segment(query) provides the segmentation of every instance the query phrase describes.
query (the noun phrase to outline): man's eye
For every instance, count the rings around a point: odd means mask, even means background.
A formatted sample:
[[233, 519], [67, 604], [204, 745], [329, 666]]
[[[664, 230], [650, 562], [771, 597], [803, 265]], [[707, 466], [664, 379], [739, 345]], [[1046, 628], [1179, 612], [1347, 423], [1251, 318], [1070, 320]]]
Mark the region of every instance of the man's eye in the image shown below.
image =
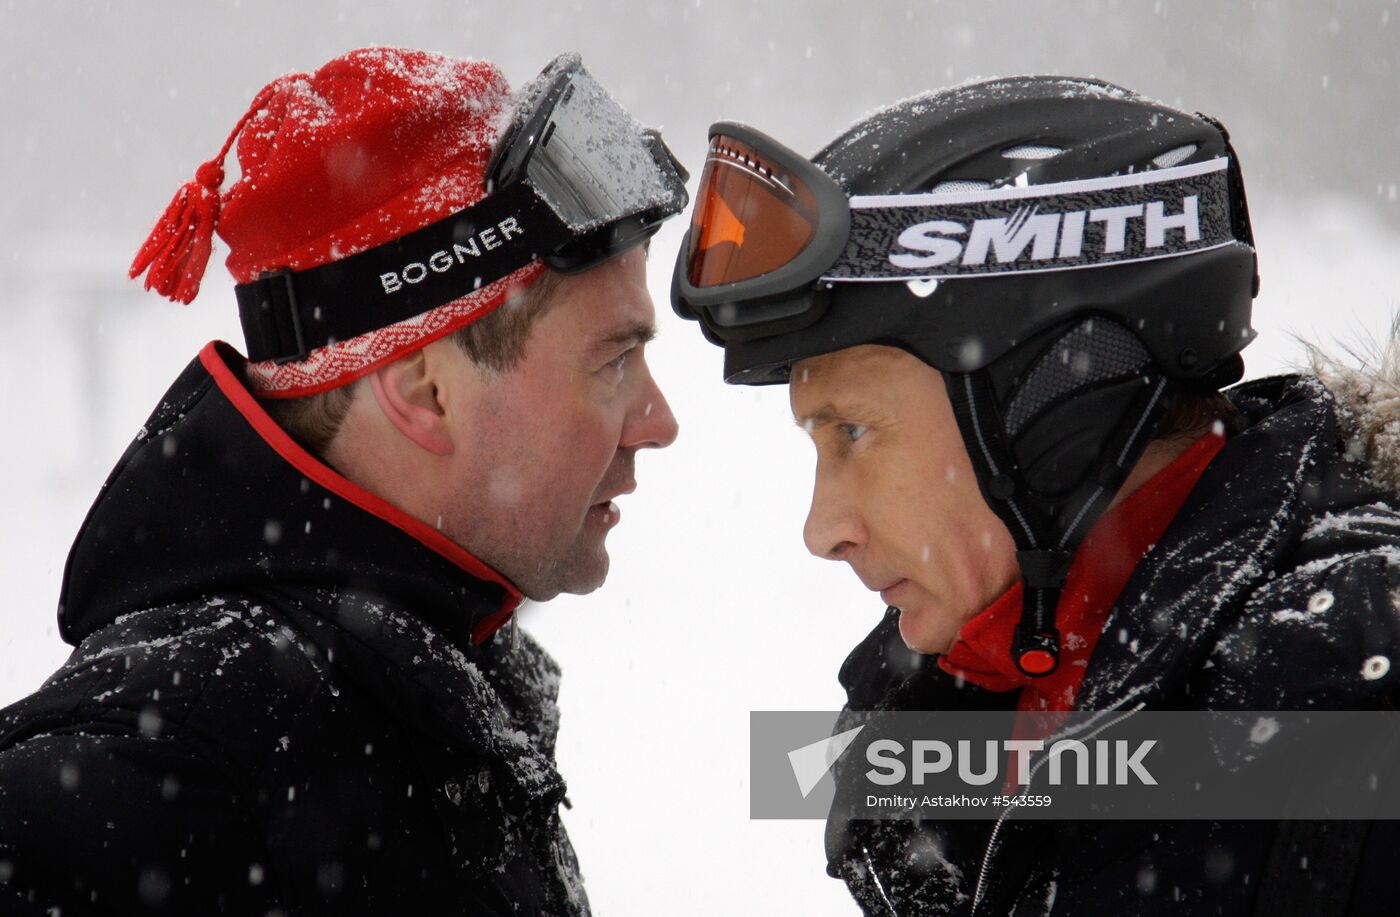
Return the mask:
[[624, 367], [630, 350], [619, 355], [615, 358], [604, 365], [599, 371], [600, 375], [609, 381], [614, 382], [620, 381], [623, 375]]
[[868, 426], [860, 424], [848, 423], [842, 423], [840, 427], [841, 434], [847, 441], [853, 443], [861, 438], [868, 430]]

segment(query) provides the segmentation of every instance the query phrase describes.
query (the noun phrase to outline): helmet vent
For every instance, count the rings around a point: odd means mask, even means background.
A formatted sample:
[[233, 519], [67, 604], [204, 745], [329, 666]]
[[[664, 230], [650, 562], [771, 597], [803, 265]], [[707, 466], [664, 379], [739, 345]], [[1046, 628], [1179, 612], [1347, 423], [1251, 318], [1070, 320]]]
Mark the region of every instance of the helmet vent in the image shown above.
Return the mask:
[[1042, 144], [1021, 144], [1003, 150], [1001, 154], [1005, 159], [1022, 160], [1042, 160], [1051, 158], [1066, 152], [1063, 148], [1055, 146]]
[[966, 192], [984, 190], [991, 188], [993, 183], [983, 180], [957, 179], [955, 180], [947, 180], [940, 182], [931, 188], [931, 192], [937, 193]]
[[1195, 144], [1188, 144], [1167, 151], [1155, 157], [1152, 161], [1156, 167], [1165, 169], [1175, 166], [1189, 158], [1199, 147]]

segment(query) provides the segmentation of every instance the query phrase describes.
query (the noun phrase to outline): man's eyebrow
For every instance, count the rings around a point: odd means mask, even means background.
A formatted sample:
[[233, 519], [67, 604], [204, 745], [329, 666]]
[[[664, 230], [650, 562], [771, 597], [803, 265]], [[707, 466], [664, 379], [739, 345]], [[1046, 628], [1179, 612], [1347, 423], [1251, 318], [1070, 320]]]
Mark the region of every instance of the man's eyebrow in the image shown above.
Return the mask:
[[819, 428], [842, 422], [859, 422], [863, 424], [890, 422], [890, 415], [877, 403], [859, 401], [852, 397], [841, 397], [839, 405], [831, 401], [823, 402], [814, 409], [794, 418], [796, 425], [810, 433]]
[[800, 417], [794, 417], [795, 424], [809, 433], [816, 428], [831, 424], [839, 417], [831, 403], [826, 403]]
[[598, 348], [627, 344], [640, 345], [648, 343], [656, 337], [657, 331], [655, 324], [640, 322], [622, 327], [598, 339], [595, 343]]

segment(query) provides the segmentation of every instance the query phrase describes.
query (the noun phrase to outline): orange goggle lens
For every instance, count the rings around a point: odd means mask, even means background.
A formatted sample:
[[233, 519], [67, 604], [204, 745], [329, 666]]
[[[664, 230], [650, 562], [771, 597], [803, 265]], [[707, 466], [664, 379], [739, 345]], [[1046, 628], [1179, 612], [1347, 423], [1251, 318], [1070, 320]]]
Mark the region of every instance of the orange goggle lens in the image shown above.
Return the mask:
[[809, 245], [816, 234], [818, 219], [816, 198], [806, 183], [771, 163], [749, 145], [718, 134], [712, 138], [693, 213], [687, 253], [688, 279], [695, 288], [711, 287], [754, 278], [785, 265]]

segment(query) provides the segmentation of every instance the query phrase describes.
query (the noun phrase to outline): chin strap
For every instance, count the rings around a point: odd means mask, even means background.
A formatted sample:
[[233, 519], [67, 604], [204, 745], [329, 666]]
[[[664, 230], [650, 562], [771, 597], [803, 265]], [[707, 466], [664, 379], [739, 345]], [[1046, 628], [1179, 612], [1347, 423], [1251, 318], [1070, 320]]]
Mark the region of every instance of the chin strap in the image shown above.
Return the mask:
[[1057, 669], [1061, 637], [1055, 625], [1056, 608], [1077, 547], [1111, 501], [1152, 436], [1169, 396], [1170, 382], [1156, 370], [1146, 349], [1125, 327], [1098, 317], [1061, 330], [1046, 341], [1029, 342], [981, 371], [943, 374], [955, 416], [986, 502], [1013, 534], [1024, 590], [1023, 609], [1011, 653], [1017, 668], [1029, 676], [1046, 676]]

